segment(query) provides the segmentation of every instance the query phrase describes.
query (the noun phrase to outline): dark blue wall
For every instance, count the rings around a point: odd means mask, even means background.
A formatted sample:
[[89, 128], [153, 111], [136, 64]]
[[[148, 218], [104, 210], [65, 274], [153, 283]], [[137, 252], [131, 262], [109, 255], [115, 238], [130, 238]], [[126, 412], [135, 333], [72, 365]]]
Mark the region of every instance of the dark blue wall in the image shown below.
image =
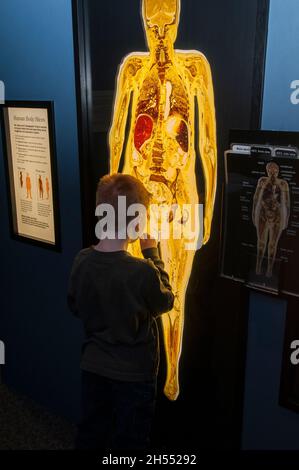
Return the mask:
[[6, 84], [6, 100], [54, 100], [61, 217], [62, 253], [56, 253], [10, 240], [9, 234], [7, 204], [2, 149], [0, 145], [0, 182], [1, 226], [0, 235], [1, 257], [0, 339], [6, 344], [6, 365], [4, 371], [4, 380], [19, 391], [28, 395], [55, 412], [72, 418], [76, 417], [78, 408], [79, 354], [81, 335], [80, 327], [67, 310], [66, 299], [67, 280], [73, 256], [81, 247], [81, 229], [78, 154], [72, 28], [71, 0], [2, 0], [0, 4], [0, 79]]
[[[299, 415], [278, 405], [286, 310], [286, 302], [274, 299], [264, 295], [252, 294], [250, 303], [249, 316], [249, 328], [244, 412], [243, 445], [244, 449], [299, 449]], [[298, 0], [271, 0], [270, 7], [269, 30], [263, 110], [263, 129], [299, 131], [299, 105], [292, 105], [290, 98], [292, 91], [290, 85], [295, 80], [299, 80], [299, 63], [298, 59], [299, 31], [299, 7]]]
[[[69, 315], [66, 304], [66, 289], [69, 270], [74, 254], [81, 246], [81, 230], [78, 155], [71, 8], [71, 0], [1, 0], [0, 5], [0, 79], [6, 83], [6, 99], [25, 100], [54, 100], [61, 215], [62, 253], [55, 253], [13, 241], [9, 238], [7, 204], [2, 151], [0, 145], [0, 203], [2, 220], [0, 233], [1, 259], [0, 339], [6, 343], [6, 363], [3, 376], [7, 383], [54, 411], [73, 419], [77, 417], [79, 384], [79, 359], [81, 335], [80, 325]], [[298, 448], [299, 416], [278, 406], [279, 382], [286, 307], [285, 303], [260, 294], [252, 294], [250, 304], [243, 442], [243, 448]], [[263, 128], [299, 130], [299, 106], [290, 105], [290, 82], [299, 78], [298, 46], [299, 42], [298, 28], [299, 16], [297, 0], [271, 0], [270, 25], [264, 103]]]
[[291, 449], [298, 449], [299, 415], [278, 405], [283, 347], [286, 306], [286, 302], [260, 294], [252, 294], [250, 301], [247, 358], [245, 401], [244, 418], [243, 449], [264, 449], [268, 450]]

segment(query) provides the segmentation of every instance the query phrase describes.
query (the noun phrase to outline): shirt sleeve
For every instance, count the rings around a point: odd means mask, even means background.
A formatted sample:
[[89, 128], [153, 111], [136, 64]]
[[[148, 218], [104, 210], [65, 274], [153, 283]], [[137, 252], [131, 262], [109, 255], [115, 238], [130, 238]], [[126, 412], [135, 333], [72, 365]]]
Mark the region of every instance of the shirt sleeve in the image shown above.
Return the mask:
[[144, 257], [149, 265], [148, 274], [144, 288], [144, 297], [150, 310], [154, 316], [170, 311], [173, 307], [174, 301], [174, 295], [169, 281], [169, 277], [164, 268], [164, 264], [159, 255], [158, 248], [149, 248], [142, 251]]

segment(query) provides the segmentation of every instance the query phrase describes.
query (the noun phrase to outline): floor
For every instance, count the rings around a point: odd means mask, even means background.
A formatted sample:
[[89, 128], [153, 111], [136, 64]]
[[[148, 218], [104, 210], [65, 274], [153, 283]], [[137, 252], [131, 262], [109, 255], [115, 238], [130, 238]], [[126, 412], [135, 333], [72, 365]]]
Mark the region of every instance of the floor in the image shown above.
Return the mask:
[[0, 386], [0, 450], [63, 450], [72, 449], [76, 430], [74, 426], [63, 419], [52, 415], [30, 400], [15, 393], [2, 384]]

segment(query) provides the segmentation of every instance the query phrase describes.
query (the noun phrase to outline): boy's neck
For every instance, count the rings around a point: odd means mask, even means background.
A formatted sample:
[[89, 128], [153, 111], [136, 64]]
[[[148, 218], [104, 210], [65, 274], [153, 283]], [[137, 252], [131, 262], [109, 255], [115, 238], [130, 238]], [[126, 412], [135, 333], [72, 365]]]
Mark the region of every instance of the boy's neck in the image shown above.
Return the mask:
[[123, 240], [117, 239], [113, 240], [107, 239], [103, 239], [105, 240], [100, 240], [98, 244], [94, 246], [94, 249], [98, 251], [105, 252], [128, 251], [127, 250], [129, 241], [127, 240]]

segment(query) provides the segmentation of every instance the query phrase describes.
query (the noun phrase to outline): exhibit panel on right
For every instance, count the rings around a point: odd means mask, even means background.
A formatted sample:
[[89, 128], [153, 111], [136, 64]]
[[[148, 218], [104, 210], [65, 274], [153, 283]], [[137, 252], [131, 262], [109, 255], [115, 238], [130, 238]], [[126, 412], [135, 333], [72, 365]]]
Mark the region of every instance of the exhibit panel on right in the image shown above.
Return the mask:
[[249, 144], [245, 142], [241, 145], [232, 145], [230, 150], [225, 153], [226, 183], [225, 187], [224, 232], [222, 260], [222, 275], [238, 281], [244, 282], [250, 286], [277, 294], [282, 293], [299, 296], [299, 284], [296, 275], [296, 270], [299, 263], [299, 169], [298, 149], [295, 140], [288, 145], [271, 145], [266, 143]]

